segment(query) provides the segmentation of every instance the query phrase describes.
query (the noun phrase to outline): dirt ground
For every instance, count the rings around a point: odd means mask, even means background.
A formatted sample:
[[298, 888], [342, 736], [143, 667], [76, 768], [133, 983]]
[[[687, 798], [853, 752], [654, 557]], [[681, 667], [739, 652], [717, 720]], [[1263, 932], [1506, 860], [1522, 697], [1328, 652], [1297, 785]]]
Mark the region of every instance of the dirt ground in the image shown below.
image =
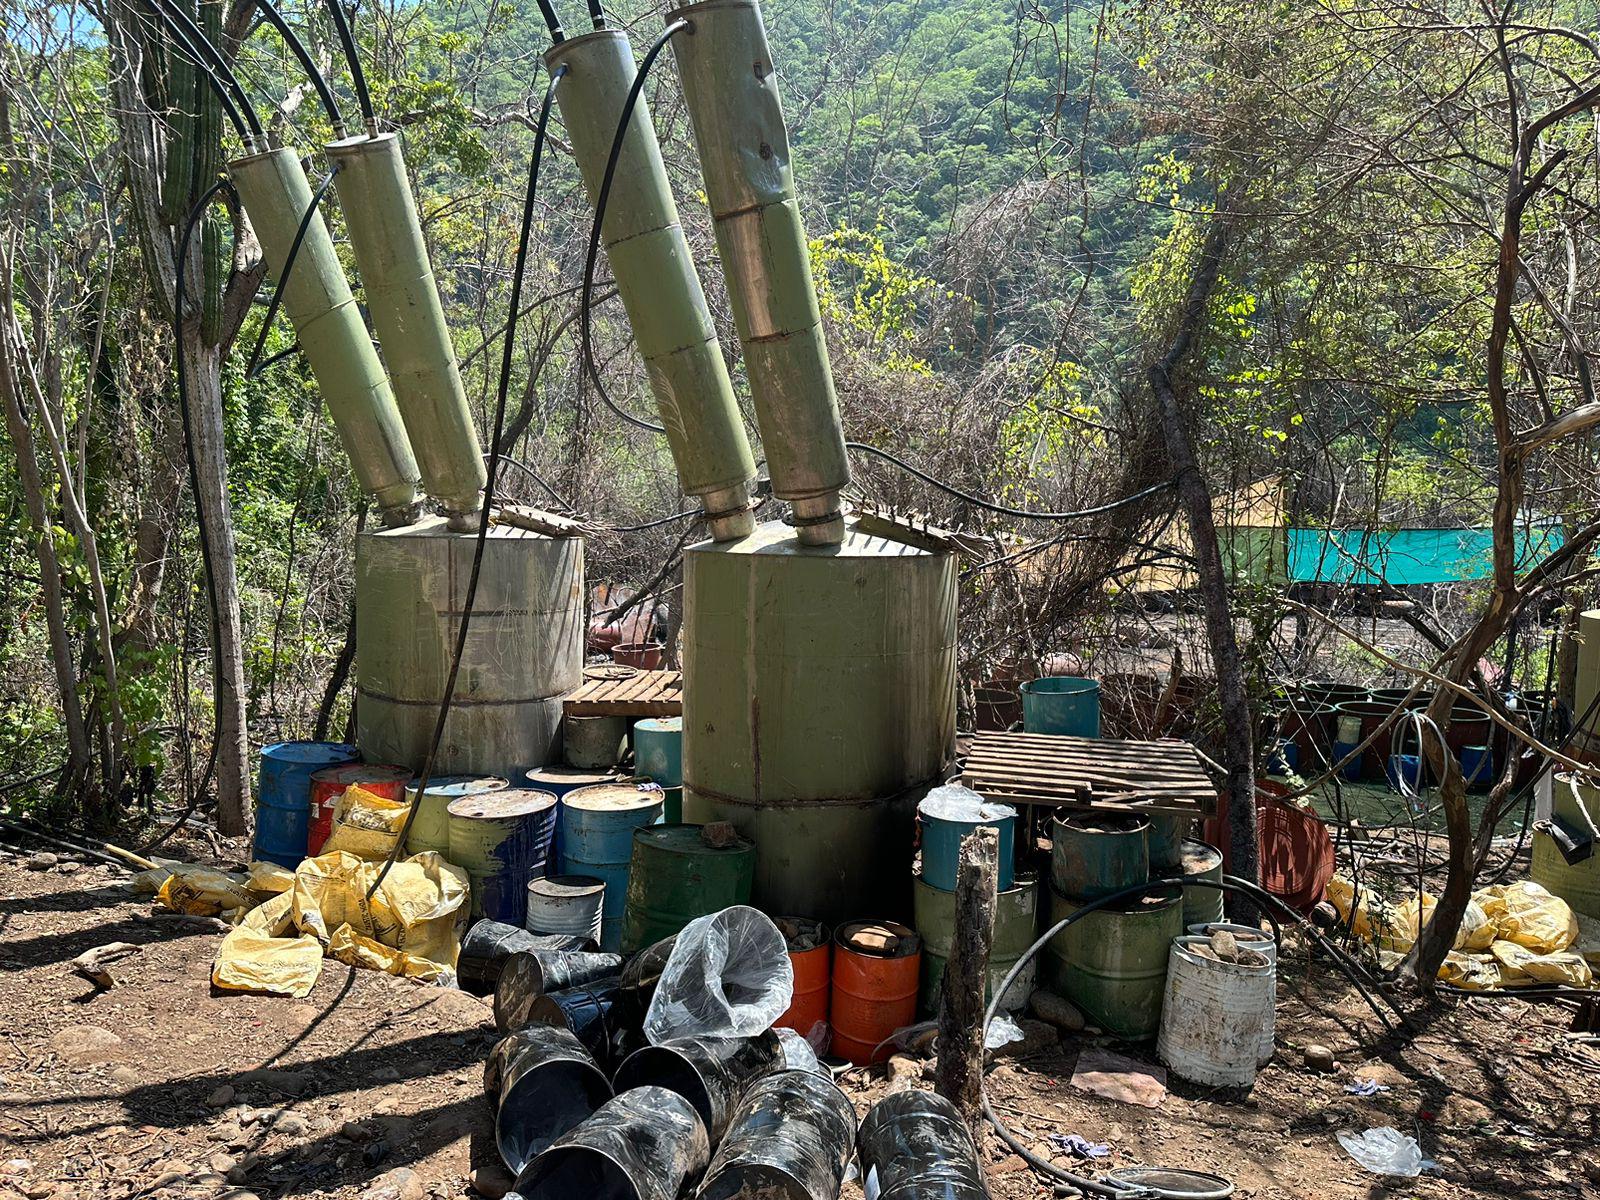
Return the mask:
[[[425, 987], [328, 961], [314, 993], [304, 1001], [212, 992], [208, 971], [221, 934], [217, 921], [161, 915], [128, 888], [126, 872], [89, 864], [34, 872], [8, 853], [0, 871], [0, 1200], [353, 1197], [375, 1200], [475, 1197], [472, 1171], [495, 1166], [480, 1067], [495, 1037], [488, 1006], [465, 993]], [[1457, 1002], [1420, 1018], [1414, 1038], [1384, 1040], [1381, 1024], [1329, 969], [1286, 947], [1279, 993], [1277, 1054], [1249, 1093], [1208, 1091], [1174, 1080], [1156, 1109], [1103, 1099], [1069, 1085], [1078, 1052], [1098, 1042], [1031, 1025], [1029, 1043], [998, 1061], [989, 1077], [993, 1102], [1029, 1147], [1072, 1165], [1048, 1135], [1077, 1134], [1111, 1149], [1095, 1170], [1142, 1163], [1210, 1170], [1235, 1180], [1239, 1197], [1333, 1200], [1386, 1196], [1559, 1198], [1600, 1195], [1600, 1052], [1566, 1037], [1568, 1008], [1487, 997]], [[1336, 1132], [1382, 1125], [1415, 1135], [1440, 1171], [1414, 1180], [1385, 1180], [1366, 1172], [1337, 1144]], [[986, 1134], [982, 1150], [996, 1200], [1052, 1196], [1020, 1159]], [[141, 948], [110, 968], [118, 985], [100, 992], [68, 965], [85, 950], [118, 940]], [[880, 1067], [841, 1080], [863, 1112], [888, 1083]], [[1307, 1067], [1302, 1050], [1314, 1042], [1331, 1049], [1338, 1065], [1326, 1074]], [[1358, 1078], [1372, 1078], [1389, 1089], [1363, 1099], [1345, 1091]], [[1153, 1063], [1153, 1048], [1110, 1044], [1110, 1049]]]

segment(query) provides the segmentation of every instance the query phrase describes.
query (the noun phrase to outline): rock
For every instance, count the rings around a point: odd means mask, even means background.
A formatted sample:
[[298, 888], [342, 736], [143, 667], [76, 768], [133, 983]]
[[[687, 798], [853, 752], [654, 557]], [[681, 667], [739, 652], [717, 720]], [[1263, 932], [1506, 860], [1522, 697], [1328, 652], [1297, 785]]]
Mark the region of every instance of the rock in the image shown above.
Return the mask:
[[296, 1113], [290, 1112], [282, 1112], [273, 1123], [272, 1128], [274, 1133], [290, 1137], [297, 1137], [306, 1135], [310, 1128], [305, 1118]]
[[1086, 1022], [1084, 1014], [1071, 1002], [1053, 992], [1040, 989], [1033, 992], [1029, 999], [1029, 1009], [1038, 1018], [1065, 1032], [1078, 1032], [1084, 1029]]
[[212, 1171], [204, 1171], [189, 1177], [189, 1181], [192, 1185], [216, 1190], [225, 1187], [229, 1181], [225, 1176]]
[[107, 1029], [91, 1026], [68, 1026], [51, 1038], [51, 1047], [62, 1060], [68, 1063], [81, 1066], [108, 1063], [127, 1057], [127, 1049], [122, 1039]]
[[1323, 1045], [1314, 1043], [1304, 1046], [1303, 1057], [1305, 1064], [1309, 1069], [1324, 1073], [1333, 1072], [1337, 1067], [1337, 1060], [1332, 1050]]
[[237, 1123], [225, 1122], [212, 1127], [208, 1132], [208, 1138], [213, 1141], [221, 1142], [228, 1146], [245, 1141], [243, 1130]]
[[362, 1200], [422, 1200], [426, 1193], [422, 1179], [411, 1168], [397, 1167], [378, 1177], [362, 1194]]
[[0, 1178], [24, 1175], [31, 1172], [34, 1165], [32, 1161], [25, 1158], [13, 1158], [0, 1163]]
[[1001, 1176], [1025, 1171], [1029, 1169], [1027, 1162], [1020, 1155], [1012, 1154], [987, 1168], [987, 1173], [992, 1176]]
[[27, 870], [40, 872], [50, 870], [58, 865], [59, 858], [56, 854], [48, 852], [39, 852], [28, 857], [24, 864]]
[[1492, 1123], [1495, 1118], [1491, 1109], [1477, 1100], [1460, 1093], [1451, 1093], [1444, 1100], [1439, 1115], [1439, 1124], [1449, 1127], [1468, 1127], [1484, 1123]]
[[108, 1074], [109, 1081], [116, 1086], [125, 1090], [136, 1087], [142, 1082], [143, 1076], [135, 1069], [126, 1065], [119, 1065], [111, 1068]]
[[251, 1191], [235, 1187], [231, 1187], [226, 1190], [217, 1194], [216, 1200], [260, 1200], [257, 1194]]
[[375, 1136], [376, 1130], [364, 1122], [353, 1120], [346, 1120], [341, 1126], [339, 1131], [342, 1136], [352, 1142], [363, 1142], [368, 1141]]
[[238, 1164], [237, 1160], [231, 1155], [222, 1150], [212, 1154], [208, 1160], [208, 1166], [214, 1171], [225, 1176], [235, 1168]]
[[156, 1190], [186, 1179], [189, 1173], [173, 1169], [168, 1169], [154, 1176], [144, 1186], [149, 1190]]
[[742, 839], [731, 822], [712, 822], [702, 826], [701, 839], [704, 845], [711, 849], [725, 849], [739, 845]]
[[235, 1090], [231, 1085], [222, 1084], [213, 1091], [207, 1098], [205, 1102], [208, 1107], [217, 1108], [225, 1108], [233, 1102], [235, 1095]]
[[40, 1180], [36, 1181], [24, 1180], [19, 1185], [23, 1196], [30, 1200], [44, 1200], [55, 1192], [57, 1186], [52, 1182]]
[[487, 1200], [501, 1200], [514, 1184], [514, 1178], [500, 1163], [490, 1163], [472, 1170], [470, 1180], [473, 1190]]
[[242, 1163], [228, 1172], [226, 1176], [227, 1182], [234, 1184], [242, 1184], [247, 1181], [248, 1173], [248, 1169]]

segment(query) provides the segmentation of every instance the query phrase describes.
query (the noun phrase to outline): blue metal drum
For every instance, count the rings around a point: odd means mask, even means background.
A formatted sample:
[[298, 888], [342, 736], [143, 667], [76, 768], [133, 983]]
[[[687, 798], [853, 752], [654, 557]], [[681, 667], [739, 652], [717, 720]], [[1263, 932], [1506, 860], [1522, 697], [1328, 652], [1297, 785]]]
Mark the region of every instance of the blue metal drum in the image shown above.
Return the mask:
[[268, 745], [262, 748], [258, 780], [254, 858], [295, 869], [306, 856], [310, 818], [310, 795], [311, 775], [324, 768], [358, 761], [359, 754], [355, 747], [344, 743], [296, 741]]
[[636, 721], [633, 726], [635, 760], [637, 773], [658, 783], [668, 790], [682, 786], [682, 717], [663, 718], [647, 718]]
[[562, 798], [560, 822], [561, 838], [561, 874], [593, 876], [605, 883], [602, 922], [601, 949], [615, 951], [619, 947], [635, 829], [654, 824], [661, 818], [666, 796], [659, 784], [642, 782], [617, 782], [574, 789]]
[[963, 788], [940, 787], [919, 803], [918, 814], [921, 830], [922, 880], [941, 891], [954, 892], [961, 842], [966, 835], [981, 826], [995, 827], [998, 835], [998, 890], [1005, 893], [1014, 887], [1014, 847], [1016, 810], [1007, 805], [987, 801]]
[[557, 798], [549, 793], [527, 789], [504, 789], [460, 797], [448, 805], [449, 861], [467, 872], [471, 883], [473, 919], [485, 918], [521, 928], [527, 916], [527, 887], [530, 880], [545, 875], [558, 809]]

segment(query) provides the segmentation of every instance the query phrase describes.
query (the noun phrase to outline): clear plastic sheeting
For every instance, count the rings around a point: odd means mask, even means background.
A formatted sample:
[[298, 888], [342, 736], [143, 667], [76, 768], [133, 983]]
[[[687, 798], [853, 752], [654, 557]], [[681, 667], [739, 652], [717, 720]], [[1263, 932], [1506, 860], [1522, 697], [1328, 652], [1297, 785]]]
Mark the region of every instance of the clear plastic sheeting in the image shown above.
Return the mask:
[[751, 907], [735, 906], [694, 920], [678, 934], [645, 1016], [642, 1030], [651, 1044], [682, 1037], [752, 1037], [770, 1028], [792, 1003], [793, 972], [784, 935], [769, 918]]
[[1016, 810], [1008, 805], [987, 801], [978, 793], [960, 784], [947, 784], [930, 790], [918, 806], [919, 813], [926, 817], [955, 822], [989, 823], [1017, 816]]
[[1342, 1147], [1363, 1167], [1374, 1174], [1401, 1177], [1416, 1177], [1426, 1170], [1436, 1169], [1436, 1164], [1423, 1158], [1419, 1144], [1415, 1138], [1401, 1133], [1392, 1127], [1384, 1126], [1369, 1129], [1362, 1133], [1347, 1130], [1339, 1132], [1337, 1136]]
[[807, 1039], [796, 1031], [785, 1027], [779, 1027], [775, 1031], [780, 1041], [785, 1068], [789, 1070], [819, 1073], [828, 1076], [826, 1068], [822, 1067], [816, 1051]]

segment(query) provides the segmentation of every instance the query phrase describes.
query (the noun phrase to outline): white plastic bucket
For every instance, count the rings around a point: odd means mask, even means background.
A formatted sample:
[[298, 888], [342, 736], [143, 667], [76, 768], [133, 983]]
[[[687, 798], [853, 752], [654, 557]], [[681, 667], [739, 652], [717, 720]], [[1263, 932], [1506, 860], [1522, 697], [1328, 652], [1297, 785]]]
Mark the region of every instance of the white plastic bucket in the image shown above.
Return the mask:
[[[1189, 925], [1187, 933], [1206, 941], [1212, 932], [1222, 930], [1232, 933], [1241, 947], [1257, 951], [1265, 956], [1275, 971], [1278, 957], [1278, 948], [1272, 933], [1257, 928], [1228, 922], [1203, 922]], [[1257, 1063], [1264, 1065], [1272, 1058], [1275, 1046], [1275, 1005], [1268, 1009]]]
[[1208, 940], [1191, 936], [1176, 939], [1171, 947], [1157, 1051], [1161, 1060], [1183, 1079], [1212, 1087], [1247, 1087], [1253, 1085], [1265, 1043], [1269, 1058], [1276, 972], [1274, 964], [1250, 965], [1220, 962], [1195, 953], [1191, 948]]

